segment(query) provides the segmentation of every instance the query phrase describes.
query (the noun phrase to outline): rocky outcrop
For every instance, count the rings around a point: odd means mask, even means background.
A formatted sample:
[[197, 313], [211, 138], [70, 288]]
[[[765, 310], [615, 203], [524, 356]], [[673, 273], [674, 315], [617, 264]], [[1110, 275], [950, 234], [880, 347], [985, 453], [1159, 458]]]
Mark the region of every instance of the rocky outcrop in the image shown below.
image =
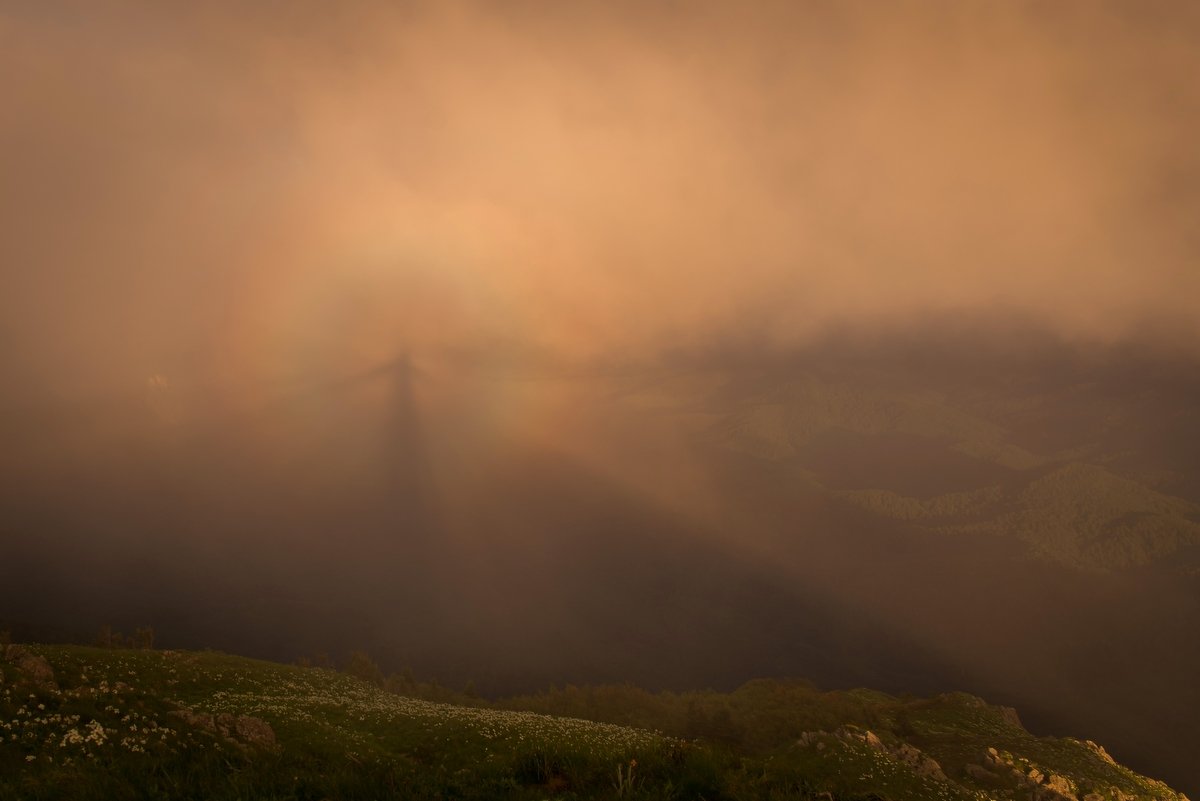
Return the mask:
[[277, 748], [277, 739], [272, 727], [264, 720], [250, 716], [237, 716], [227, 713], [214, 714], [198, 712], [185, 708], [169, 713], [190, 725], [218, 735], [229, 741], [238, 745], [271, 749]]
[[963, 771], [973, 779], [987, 783], [998, 782], [1012, 785], [1028, 794], [1031, 801], [1079, 801], [1074, 783], [1066, 777], [1052, 773], [1048, 775], [1036, 766], [1020, 762], [990, 746], [981, 754], [981, 764], [968, 764]]
[[1024, 731], [1024, 727], [1015, 708], [1006, 706], [994, 706], [993, 708], [997, 710], [1001, 718], [1009, 724]]
[[1107, 763], [1113, 765], [1117, 764], [1111, 755], [1100, 745], [1091, 740], [1084, 740], [1082, 744]]
[[905, 743], [900, 743], [888, 750], [897, 760], [909, 765], [918, 775], [935, 779], [939, 781], [948, 781], [939, 763], [912, 745]]
[[264, 720], [250, 716], [239, 716], [233, 720], [232, 724], [236, 737], [249, 744], [264, 747], [273, 748], [278, 744], [272, 727]]
[[989, 770], [981, 765], [970, 763], [964, 767], [964, 772], [973, 779], [986, 783], [997, 783], [1001, 781], [1001, 776], [998, 774]]
[[45, 658], [33, 653], [23, 646], [11, 644], [3, 647], [2, 652], [3, 659], [12, 665], [19, 676], [23, 676], [29, 682], [40, 688], [56, 692], [58, 688], [53, 669]]
[[1049, 774], [1040, 788], [1036, 788], [1039, 792], [1035, 795], [1040, 799], [1046, 799], [1046, 801], [1078, 801], [1075, 791], [1075, 785], [1069, 778], [1056, 774]]
[[803, 747], [814, 745], [821, 750], [824, 746], [823, 739], [836, 738], [844, 742], [860, 742], [877, 751], [886, 754], [897, 761], [905, 764], [918, 775], [941, 781], [948, 781], [939, 763], [914, 746], [904, 742], [890, 743], [886, 742], [873, 732], [853, 726], [844, 726], [831, 733], [823, 731], [803, 732], [797, 743]]
[[[964, 765], [964, 773], [976, 781], [986, 785], [1002, 784], [1007, 786], [1016, 798], [1034, 801], [1143, 801], [1147, 799], [1174, 798], [1186, 801], [1186, 796], [1176, 794], [1160, 782], [1148, 782], [1162, 789], [1162, 794], [1144, 795], [1129, 794], [1115, 786], [1102, 787], [1092, 786], [1087, 793], [1068, 777], [1041, 769], [1025, 760], [1020, 760], [995, 748], [987, 748], [981, 756], [981, 764]], [[1090, 741], [1083, 741], [1084, 745], [1111, 764], [1116, 764], [1103, 748]]]

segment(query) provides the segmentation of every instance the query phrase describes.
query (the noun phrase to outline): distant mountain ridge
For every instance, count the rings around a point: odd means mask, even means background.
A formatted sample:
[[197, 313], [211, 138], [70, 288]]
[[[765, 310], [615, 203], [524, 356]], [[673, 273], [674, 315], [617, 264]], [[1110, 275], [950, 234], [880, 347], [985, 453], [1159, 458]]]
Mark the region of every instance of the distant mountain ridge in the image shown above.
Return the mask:
[[1194, 573], [1200, 570], [1200, 499], [1175, 495], [1194, 485], [1198, 474], [1156, 454], [1156, 439], [1148, 437], [1140, 449], [1128, 432], [1149, 426], [1170, 426], [1172, 418], [1146, 419], [1142, 394], [1099, 400], [1100, 414], [1091, 409], [1077, 419], [1062, 387], [1023, 383], [975, 389], [941, 385], [913, 386], [913, 379], [876, 371], [836, 370], [823, 365], [774, 381], [763, 375], [733, 376], [715, 401], [699, 402], [714, 418], [704, 437], [717, 445], [773, 464], [799, 486], [819, 489], [848, 504], [884, 518], [948, 534], [1012, 537], [1033, 556], [1085, 571], [1119, 570], [1171, 562], [1174, 569]]

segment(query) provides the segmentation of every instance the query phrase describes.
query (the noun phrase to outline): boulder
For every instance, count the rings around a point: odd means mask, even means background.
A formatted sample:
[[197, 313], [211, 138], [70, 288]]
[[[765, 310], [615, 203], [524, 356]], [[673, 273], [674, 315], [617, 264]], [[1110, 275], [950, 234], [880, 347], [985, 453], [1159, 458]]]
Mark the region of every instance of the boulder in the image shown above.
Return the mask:
[[828, 732], [816, 731], [806, 731], [801, 734], [798, 740], [798, 745], [802, 747], [807, 747], [819, 742], [822, 737], [828, 736]]
[[1046, 787], [1057, 792], [1067, 795], [1074, 795], [1074, 784], [1067, 778], [1057, 774], [1050, 774], [1045, 783]]
[[1073, 783], [1065, 777], [1055, 774], [1044, 777], [1044, 782], [1033, 787], [1033, 798], [1037, 801], [1078, 801]]
[[948, 781], [939, 763], [911, 744], [901, 743], [890, 750], [891, 755], [898, 760], [910, 766], [917, 775], [942, 781]]
[[1000, 776], [980, 765], [972, 763], [968, 763], [964, 768], [966, 774], [977, 781], [988, 782], [999, 782]]
[[228, 713], [210, 714], [197, 712], [185, 708], [169, 713], [190, 725], [219, 735], [229, 741], [244, 746], [252, 746], [273, 749], [277, 747], [277, 739], [272, 727], [264, 720], [250, 716], [238, 716]]
[[1012, 767], [1011, 762], [1003, 757], [995, 747], [988, 747], [983, 753], [982, 757], [984, 766], [990, 770], [995, 770], [1006, 771]]
[[259, 718], [248, 716], [240, 716], [235, 720], [234, 731], [237, 737], [247, 744], [267, 748], [274, 748], [277, 743], [276, 736], [270, 724]]
[[943, 781], [948, 781], [939, 763], [922, 752], [914, 746], [903, 742], [893, 745], [884, 742], [880, 737], [870, 730], [861, 730], [853, 726], [845, 726], [838, 729], [835, 733], [838, 738], [848, 742], [852, 740], [862, 742], [877, 751], [887, 754], [898, 761], [907, 764], [917, 775]]
[[37, 655], [20, 645], [7, 645], [4, 650], [4, 658], [30, 681], [40, 687], [54, 691], [58, 690], [53, 669], [44, 657]]

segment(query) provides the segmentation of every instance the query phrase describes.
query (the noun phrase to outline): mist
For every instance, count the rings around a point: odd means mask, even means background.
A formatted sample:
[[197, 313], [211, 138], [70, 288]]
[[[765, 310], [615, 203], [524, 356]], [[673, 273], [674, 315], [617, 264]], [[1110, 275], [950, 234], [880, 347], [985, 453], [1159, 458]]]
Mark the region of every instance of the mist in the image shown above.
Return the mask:
[[1184, 3], [1152, 3], [1133, 12], [1116, 3], [1007, 4], [965, 9], [942, 4], [764, 4], [736, 11], [720, 4], [504, 4], [264, 4], [206, 4], [203, 9], [17, 3], [4, 12], [3, 202], [6, 340], [25, 382], [41, 386], [126, 386], [158, 371], [172, 380], [238, 380], [371, 365], [404, 349], [511, 346], [582, 358], [616, 353], [628, 358], [750, 329], [767, 341], [791, 344], [834, 322], [918, 318], [926, 312], [1012, 308], [1070, 336], [1113, 340], [1152, 323], [1195, 335], [1197, 170], [1196, 10]]
[[1196, 623], [1200, 618], [1199, 340], [1200, 8], [1184, 2], [1112, 3], [539, 3], [210, 3], [195, 7], [8, 2], [0, 10], [0, 438], [0, 623], [86, 638], [100, 625], [155, 625], [163, 642], [281, 659], [366, 648], [386, 665], [503, 695], [563, 682], [636, 681], [655, 688], [730, 687], [756, 676], [803, 676], [824, 685], [925, 693], [964, 689], [1019, 706], [1031, 729], [1098, 738], [1131, 765], [1195, 790]]

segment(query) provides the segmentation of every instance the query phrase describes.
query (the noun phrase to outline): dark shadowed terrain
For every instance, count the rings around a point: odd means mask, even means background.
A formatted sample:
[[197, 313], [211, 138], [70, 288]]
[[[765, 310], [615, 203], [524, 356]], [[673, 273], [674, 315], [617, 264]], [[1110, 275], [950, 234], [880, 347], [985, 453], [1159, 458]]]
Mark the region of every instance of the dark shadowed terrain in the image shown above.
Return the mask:
[[[402, 358], [367, 371], [285, 389], [261, 408], [217, 412], [188, 396], [120, 398], [6, 409], [0, 607], [7, 619], [46, 634], [88, 639], [99, 626], [153, 625], [166, 644], [218, 648], [278, 659], [366, 648], [386, 666], [495, 694], [531, 691], [554, 683], [635, 682], [659, 688], [730, 688], [758, 676], [801, 676], [825, 687], [869, 686], [892, 692], [970, 691], [1019, 708], [1033, 731], [1073, 733], [1103, 742], [1121, 761], [1187, 789], [1196, 785], [1200, 602], [1200, 497], [1197, 493], [1197, 365], [1156, 352], [1075, 348], [1050, 339], [1013, 348], [983, 333], [970, 342], [933, 332], [880, 343], [841, 335], [804, 350], [767, 355], [693, 355], [671, 367], [488, 370], [461, 360]], [[497, 423], [496, 398], [537, 408], [522, 427]], [[181, 410], [166, 422], [154, 409], [169, 401]]]

